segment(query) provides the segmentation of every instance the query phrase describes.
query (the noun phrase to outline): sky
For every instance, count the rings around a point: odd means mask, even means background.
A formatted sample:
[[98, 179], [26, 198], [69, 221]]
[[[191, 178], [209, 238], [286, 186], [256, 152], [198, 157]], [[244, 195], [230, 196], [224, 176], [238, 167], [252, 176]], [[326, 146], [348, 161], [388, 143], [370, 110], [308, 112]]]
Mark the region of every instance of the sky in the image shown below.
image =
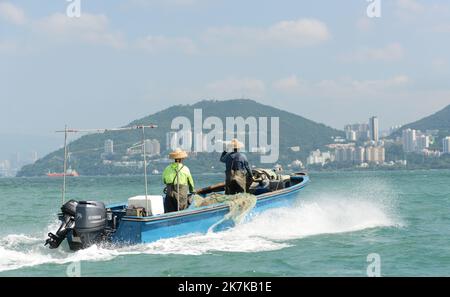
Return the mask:
[[248, 98], [286, 110], [339, 129], [348, 123], [367, 122], [370, 116], [378, 115], [382, 129], [399, 124], [405, 124], [433, 113], [450, 104], [450, 2], [446, 0], [378, 0], [381, 5], [380, 17], [369, 18], [366, 8], [373, 3], [365, 0], [329, 1], [277, 0], [79, 0], [82, 8], [80, 17], [68, 17], [67, 8], [73, 3], [67, 0], [38, 1], [28, 0], [0, 1], [0, 160], [16, 150], [39, 150], [40, 156], [54, 147], [61, 137], [53, 132], [66, 124], [79, 128], [117, 127], [176, 104], [191, 104], [204, 99], [219, 99]]

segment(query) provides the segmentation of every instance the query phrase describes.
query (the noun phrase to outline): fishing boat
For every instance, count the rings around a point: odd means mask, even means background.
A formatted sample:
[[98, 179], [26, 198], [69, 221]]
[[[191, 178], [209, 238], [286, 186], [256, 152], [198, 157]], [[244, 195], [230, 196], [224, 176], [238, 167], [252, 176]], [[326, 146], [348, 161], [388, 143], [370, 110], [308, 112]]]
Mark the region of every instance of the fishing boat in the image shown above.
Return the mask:
[[[153, 242], [161, 239], [181, 236], [193, 233], [219, 232], [235, 226], [236, 221], [226, 215], [232, 210], [230, 204], [223, 202], [198, 207], [192, 205], [187, 209], [168, 213], [164, 212], [163, 195], [147, 195], [147, 178], [146, 171], [144, 171], [145, 183], [145, 195], [131, 197], [125, 202], [107, 205], [99, 201], [81, 201], [71, 200], [64, 203], [58, 216], [62, 224], [56, 233], [49, 233], [45, 244], [52, 248], [58, 248], [62, 242], [66, 239], [71, 250], [83, 249], [95, 244], [129, 245]], [[271, 169], [253, 169], [255, 180], [249, 188], [249, 194], [254, 198], [254, 203], [245, 215], [245, 219], [250, 219], [255, 215], [268, 209], [288, 206], [294, 203], [298, 194], [309, 182], [309, 177], [306, 173], [300, 172], [285, 175], [278, 173]], [[219, 183], [196, 191], [196, 195], [202, 199], [207, 199], [214, 195], [223, 194], [225, 187], [225, 183]], [[63, 203], [65, 186], [63, 185]]]

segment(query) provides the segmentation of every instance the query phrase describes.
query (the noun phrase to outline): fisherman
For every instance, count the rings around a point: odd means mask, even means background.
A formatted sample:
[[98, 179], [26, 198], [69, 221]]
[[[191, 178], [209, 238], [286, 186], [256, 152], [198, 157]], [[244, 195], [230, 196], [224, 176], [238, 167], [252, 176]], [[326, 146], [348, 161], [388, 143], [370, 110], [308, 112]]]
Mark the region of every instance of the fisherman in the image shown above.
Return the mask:
[[194, 182], [188, 167], [183, 164], [183, 160], [187, 157], [187, 153], [179, 148], [169, 154], [169, 158], [174, 160], [174, 162], [165, 168], [162, 176], [163, 182], [166, 186], [165, 192], [167, 193], [164, 202], [165, 213], [186, 209], [188, 206], [188, 194], [194, 192]]
[[253, 179], [253, 175], [248, 162], [247, 158], [245, 154], [238, 152], [244, 145], [236, 139], [234, 139], [230, 142], [230, 146], [233, 151], [231, 152], [224, 151], [221, 156], [220, 161], [226, 164], [226, 169], [225, 190], [225, 194], [232, 195], [238, 193], [248, 192], [249, 187]]

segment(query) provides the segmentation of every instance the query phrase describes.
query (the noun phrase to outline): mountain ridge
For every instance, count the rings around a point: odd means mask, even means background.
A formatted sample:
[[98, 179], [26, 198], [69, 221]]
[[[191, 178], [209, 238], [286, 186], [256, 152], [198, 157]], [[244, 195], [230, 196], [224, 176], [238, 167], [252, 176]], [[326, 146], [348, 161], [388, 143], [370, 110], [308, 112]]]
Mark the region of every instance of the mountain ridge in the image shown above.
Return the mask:
[[[226, 117], [278, 117], [280, 124], [280, 162], [287, 164], [294, 158], [304, 160], [311, 150], [322, 147], [327, 144], [333, 142], [333, 137], [344, 136], [343, 131], [331, 128], [322, 123], [318, 123], [296, 114], [280, 109], [265, 105], [250, 99], [233, 99], [224, 101], [210, 100], [202, 100], [192, 104], [172, 106], [147, 116], [132, 121], [123, 127], [137, 125], [158, 124], [158, 129], [146, 129], [146, 139], [157, 139], [161, 145], [161, 154], [166, 155], [166, 133], [171, 131], [171, 123], [174, 117], [185, 116], [193, 122], [194, 109], [202, 109], [203, 120], [210, 116], [218, 117], [225, 123]], [[114, 140], [114, 150], [119, 155], [123, 155], [127, 147], [141, 141], [141, 131], [132, 130], [127, 132], [107, 132], [100, 134], [93, 134], [82, 136], [69, 144], [69, 150], [71, 154], [71, 165], [82, 175], [141, 174], [142, 169], [129, 170], [124, 168], [115, 168], [110, 165], [101, 164], [101, 155], [105, 140], [110, 139]], [[62, 172], [63, 149], [59, 149], [47, 155], [33, 164], [23, 167], [17, 176], [37, 176], [44, 175], [49, 171]], [[189, 158], [186, 163], [200, 170], [205, 167], [212, 168], [217, 161], [217, 157], [214, 153], [209, 155], [205, 154], [200, 157]], [[258, 163], [260, 155], [248, 153], [250, 159], [254, 164]], [[292, 152], [289, 147], [300, 146], [301, 151], [297, 153]], [[163, 165], [157, 165], [153, 167], [159, 170]]]
[[427, 130], [439, 130], [438, 140], [446, 136], [450, 135], [450, 104], [442, 109], [430, 115], [424, 117], [416, 121], [407, 124], [402, 126], [399, 130], [393, 133], [390, 137], [396, 137], [401, 136], [401, 131], [407, 129], [411, 129], [420, 130], [424, 132]]
[[438, 129], [436, 130], [450, 129], [450, 103], [449, 105], [435, 113], [425, 117], [417, 121], [408, 124], [403, 126], [402, 128], [408, 128], [420, 130], [429, 130]]

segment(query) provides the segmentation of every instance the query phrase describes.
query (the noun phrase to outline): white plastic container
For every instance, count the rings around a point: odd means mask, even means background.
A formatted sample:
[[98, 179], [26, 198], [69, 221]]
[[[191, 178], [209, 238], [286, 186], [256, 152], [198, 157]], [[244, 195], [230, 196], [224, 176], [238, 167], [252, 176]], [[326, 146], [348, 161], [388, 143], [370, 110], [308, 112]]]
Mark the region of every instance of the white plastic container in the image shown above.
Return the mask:
[[147, 195], [149, 209], [150, 211], [147, 210], [147, 202], [146, 197], [145, 195], [141, 195], [139, 196], [135, 196], [128, 199], [128, 207], [142, 207], [146, 209], [149, 216], [150, 215], [155, 215], [164, 214], [164, 209], [163, 196], [159, 195]]

